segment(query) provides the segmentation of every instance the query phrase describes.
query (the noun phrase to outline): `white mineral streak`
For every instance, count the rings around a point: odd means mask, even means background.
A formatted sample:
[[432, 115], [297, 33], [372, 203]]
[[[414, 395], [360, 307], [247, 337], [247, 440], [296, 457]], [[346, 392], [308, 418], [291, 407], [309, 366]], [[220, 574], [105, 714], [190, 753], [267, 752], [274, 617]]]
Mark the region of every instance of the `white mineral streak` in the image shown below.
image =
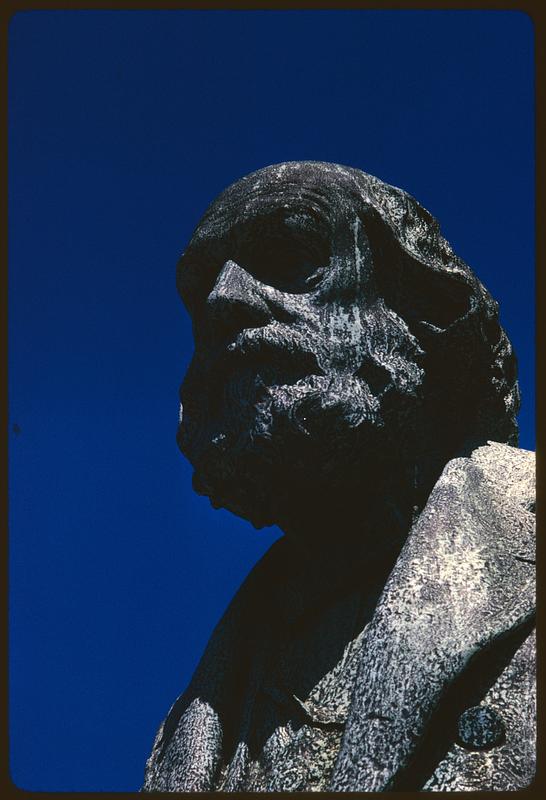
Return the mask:
[[[356, 287], [359, 292], [362, 286], [368, 282], [372, 274], [373, 263], [367, 241], [360, 237], [361, 223], [357, 216], [351, 226], [353, 232], [354, 244], [354, 250], [353, 254], [356, 276]], [[364, 246], [366, 252], [361, 251]]]

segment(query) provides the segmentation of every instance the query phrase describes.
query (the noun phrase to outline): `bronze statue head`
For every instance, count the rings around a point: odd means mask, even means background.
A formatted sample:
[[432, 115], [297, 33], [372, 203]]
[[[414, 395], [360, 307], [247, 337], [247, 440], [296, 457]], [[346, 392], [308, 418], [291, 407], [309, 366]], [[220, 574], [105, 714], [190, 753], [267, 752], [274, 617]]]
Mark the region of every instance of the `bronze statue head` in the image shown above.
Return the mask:
[[480, 281], [440, 234], [438, 222], [409, 194], [356, 169], [322, 162], [289, 162], [256, 171], [225, 189], [206, 211], [178, 265], [177, 286], [194, 322], [195, 353], [180, 392], [183, 412], [177, 441], [195, 468], [194, 487], [216, 506], [223, 506], [260, 526], [287, 522], [299, 506], [314, 498], [318, 504], [368, 503], [397, 484], [410, 482], [417, 505], [444, 463], [467, 444], [492, 440], [517, 444], [518, 394], [515, 357], [498, 319], [498, 307]]

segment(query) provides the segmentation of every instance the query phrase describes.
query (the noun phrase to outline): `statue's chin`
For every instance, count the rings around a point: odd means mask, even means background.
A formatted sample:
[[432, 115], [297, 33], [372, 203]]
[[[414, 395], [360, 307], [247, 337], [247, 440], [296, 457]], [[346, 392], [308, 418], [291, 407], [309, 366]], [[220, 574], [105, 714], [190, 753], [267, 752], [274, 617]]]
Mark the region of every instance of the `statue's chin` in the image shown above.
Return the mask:
[[293, 508], [319, 493], [333, 497], [365, 479], [363, 461], [369, 465], [375, 462], [374, 454], [384, 445], [385, 429], [382, 424], [379, 401], [355, 378], [346, 378], [343, 382], [330, 380], [327, 388], [313, 376], [311, 380], [290, 386], [270, 387], [265, 398], [255, 405], [244, 404], [238, 416], [227, 407], [224, 414], [204, 430], [186, 420], [180, 439], [181, 448], [194, 466], [194, 488], [198, 493], [208, 496], [214, 507], [223, 507], [248, 520], [257, 528], [282, 523], [292, 512]]

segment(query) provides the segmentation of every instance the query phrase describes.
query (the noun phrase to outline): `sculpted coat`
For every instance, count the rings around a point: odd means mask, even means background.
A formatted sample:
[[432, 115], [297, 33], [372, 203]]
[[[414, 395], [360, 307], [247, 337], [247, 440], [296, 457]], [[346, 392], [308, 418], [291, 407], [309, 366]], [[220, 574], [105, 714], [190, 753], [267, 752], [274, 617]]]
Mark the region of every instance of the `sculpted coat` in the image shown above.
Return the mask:
[[[181, 262], [178, 285], [193, 316], [197, 351], [182, 391], [185, 418], [180, 431], [180, 445], [195, 466], [195, 488], [259, 526], [276, 521], [286, 533], [251, 571], [216, 628], [188, 688], [173, 705], [157, 735], [146, 770], [143, 791], [443, 791], [512, 790], [529, 786], [535, 770], [534, 594], [534, 454], [515, 448], [518, 397], [513, 353], [497, 319], [496, 303], [440, 235], [435, 221], [408, 195], [356, 170], [312, 162], [297, 162], [260, 171], [227, 190], [206, 214]], [[191, 276], [193, 250], [205, 243], [206, 261], [219, 263], [201, 294], [205, 313], [199, 311], [195, 276]], [[330, 249], [325, 255], [304, 217], [326, 218]], [[315, 246], [291, 261], [286, 254], [297, 251], [293, 226]], [[248, 217], [255, 227], [237, 240], [230, 232]], [[218, 370], [218, 357], [236, 352], [231, 368]], [[324, 293], [325, 268], [338, 271]], [[247, 242], [259, 241], [261, 257], [254, 257]], [[289, 261], [286, 273], [274, 273], [274, 263]], [[394, 230], [403, 258], [391, 248]], [[387, 234], [373, 231], [379, 217]]]

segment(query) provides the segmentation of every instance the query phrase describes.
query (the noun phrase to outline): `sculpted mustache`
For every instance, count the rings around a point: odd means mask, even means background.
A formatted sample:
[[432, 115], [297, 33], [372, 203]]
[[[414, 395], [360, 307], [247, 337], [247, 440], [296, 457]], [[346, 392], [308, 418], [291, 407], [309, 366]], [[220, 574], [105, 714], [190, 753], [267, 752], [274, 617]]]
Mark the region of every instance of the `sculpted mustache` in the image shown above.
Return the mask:
[[297, 332], [276, 327], [272, 329], [264, 327], [244, 329], [226, 348], [221, 350], [213, 361], [212, 371], [216, 377], [224, 379], [240, 366], [249, 367], [259, 370], [264, 368], [279, 369], [284, 374], [287, 370], [302, 377], [308, 375], [323, 375], [324, 373], [318, 362], [316, 353], [311, 350], [305, 337]]

